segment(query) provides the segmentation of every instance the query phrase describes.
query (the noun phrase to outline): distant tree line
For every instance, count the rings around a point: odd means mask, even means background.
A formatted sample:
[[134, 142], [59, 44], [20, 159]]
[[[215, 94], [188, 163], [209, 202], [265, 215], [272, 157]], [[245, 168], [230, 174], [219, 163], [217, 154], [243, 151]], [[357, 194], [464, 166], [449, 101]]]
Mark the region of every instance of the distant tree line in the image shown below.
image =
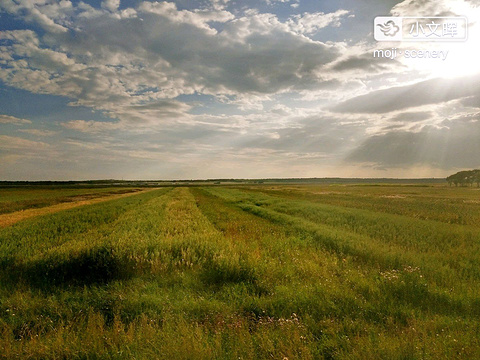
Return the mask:
[[476, 169], [477, 170], [473, 170], [461, 171], [447, 177], [446, 179], [450, 186], [454, 185], [457, 186], [472, 186], [475, 182], [477, 185], [477, 187], [480, 187], [480, 170]]

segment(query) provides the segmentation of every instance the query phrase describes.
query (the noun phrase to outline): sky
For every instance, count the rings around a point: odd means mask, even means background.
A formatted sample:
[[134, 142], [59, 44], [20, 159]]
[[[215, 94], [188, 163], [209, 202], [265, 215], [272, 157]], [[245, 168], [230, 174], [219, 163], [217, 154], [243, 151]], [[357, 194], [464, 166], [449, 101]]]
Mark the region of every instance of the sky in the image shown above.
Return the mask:
[[[214, 0], [142, 1], [109, 0], [99, 1], [0, 0], [0, 180], [169, 179], [336, 177], [445, 177], [459, 170], [480, 168], [480, 0], [338, 0]], [[468, 21], [468, 40], [459, 42], [377, 42], [374, 38], [374, 17], [381, 16], [465, 16]], [[449, 51], [446, 58], [373, 57], [374, 50], [393, 50], [401, 51]]]

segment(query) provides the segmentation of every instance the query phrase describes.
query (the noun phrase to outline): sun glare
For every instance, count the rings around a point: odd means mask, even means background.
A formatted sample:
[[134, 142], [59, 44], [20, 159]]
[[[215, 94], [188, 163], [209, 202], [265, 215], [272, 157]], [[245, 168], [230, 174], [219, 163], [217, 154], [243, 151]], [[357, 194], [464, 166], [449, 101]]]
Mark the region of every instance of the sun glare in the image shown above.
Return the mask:
[[[454, 43], [443, 42], [443, 43], [429, 44], [429, 50], [443, 51], [446, 55], [445, 60], [441, 59], [410, 59], [410, 61], [405, 61], [406, 65], [425, 74], [429, 74], [433, 77], [453, 78], [477, 74], [480, 72], [479, 62], [480, 54], [480, 46], [478, 45], [480, 41], [480, 7], [472, 8], [469, 5], [468, 9], [463, 7], [458, 9], [457, 13], [466, 15], [469, 25], [467, 38], [464, 42]], [[420, 45], [416, 44], [415, 48], [423, 49]]]

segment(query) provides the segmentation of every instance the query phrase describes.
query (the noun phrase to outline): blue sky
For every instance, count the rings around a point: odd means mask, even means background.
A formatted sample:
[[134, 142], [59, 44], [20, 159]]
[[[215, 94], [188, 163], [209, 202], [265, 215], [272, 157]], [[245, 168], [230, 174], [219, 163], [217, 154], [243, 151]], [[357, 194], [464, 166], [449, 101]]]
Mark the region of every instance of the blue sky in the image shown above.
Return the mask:
[[[249, 178], [282, 177], [441, 177], [460, 169], [479, 167], [480, 103], [478, 57], [479, 2], [475, 0], [403, 1], [355, 0], [326, 1], [282, 0], [123, 1], [115, 0], [96, 1], [0, 0], [0, 180], [52, 180], [113, 178], [138, 179]], [[470, 24], [468, 41], [461, 43], [376, 43], [372, 34], [374, 16], [389, 14], [399, 16], [467, 16]], [[449, 50], [448, 60], [379, 59], [372, 56], [374, 49]]]

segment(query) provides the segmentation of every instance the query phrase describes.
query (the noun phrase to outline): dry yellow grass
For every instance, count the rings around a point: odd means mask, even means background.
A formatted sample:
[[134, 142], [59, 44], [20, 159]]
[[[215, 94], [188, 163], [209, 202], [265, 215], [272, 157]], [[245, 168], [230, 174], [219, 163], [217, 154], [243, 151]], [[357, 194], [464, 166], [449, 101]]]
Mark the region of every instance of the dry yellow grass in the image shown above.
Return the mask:
[[144, 192], [155, 190], [156, 188], [148, 189], [121, 194], [100, 196], [92, 199], [75, 201], [76, 202], [67, 202], [45, 207], [29, 209], [0, 215], [0, 228], [10, 226], [20, 221], [30, 218], [54, 213], [82, 206], [94, 204], [130, 196]]

